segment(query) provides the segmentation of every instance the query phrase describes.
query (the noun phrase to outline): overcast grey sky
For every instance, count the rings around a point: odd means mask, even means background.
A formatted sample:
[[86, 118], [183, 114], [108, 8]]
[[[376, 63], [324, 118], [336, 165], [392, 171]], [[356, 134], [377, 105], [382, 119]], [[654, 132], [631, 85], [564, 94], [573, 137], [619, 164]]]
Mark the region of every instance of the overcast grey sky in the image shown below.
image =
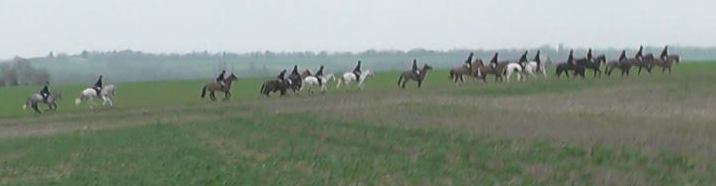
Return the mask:
[[562, 43], [575, 47], [635, 47], [641, 44], [653, 45], [674, 44], [700, 46], [713, 46], [716, 41], [716, 2], [711, 0], [475, 0], [223, 0], [0, 0], [0, 58], [46, 55], [49, 51], [75, 53], [84, 50], [114, 50], [129, 49], [156, 52], [222, 51], [241, 52], [268, 50], [281, 51], [360, 51], [368, 49], [401, 49], [424, 48], [428, 49], [534, 47], [544, 44]]

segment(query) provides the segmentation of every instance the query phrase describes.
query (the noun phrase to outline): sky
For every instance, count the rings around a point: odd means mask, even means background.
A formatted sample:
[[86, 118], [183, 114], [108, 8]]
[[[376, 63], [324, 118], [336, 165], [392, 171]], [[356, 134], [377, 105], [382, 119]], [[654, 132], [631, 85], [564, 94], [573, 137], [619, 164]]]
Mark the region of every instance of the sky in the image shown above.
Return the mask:
[[361, 51], [369, 49], [389, 49], [406, 50], [417, 48], [439, 50], [462, 49], [528, 48], [561, 43], [568, 47], [621, 48], [626, 47], [635, 48], [641, 45], [655, 45], [714, 46], [716, 42], [716, 14], [712, 12], [716, 2], [711, 0], [331, 0], [0, 0], [0, 58], [43, 56], [50, 52], [75, 54], [83, 50], [104, 51], [129, 49], [160, 53], [179, 53], [208, 50], [213, 52], [292, 51]]

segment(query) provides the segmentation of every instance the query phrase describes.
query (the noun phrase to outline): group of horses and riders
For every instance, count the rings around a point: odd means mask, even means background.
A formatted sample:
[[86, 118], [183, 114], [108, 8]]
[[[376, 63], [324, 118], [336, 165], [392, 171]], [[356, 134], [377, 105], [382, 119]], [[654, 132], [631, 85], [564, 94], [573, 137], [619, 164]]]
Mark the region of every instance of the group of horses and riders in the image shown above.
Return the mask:
[[644, 55], [643, 52], [643, 46], [640, 47], [632, 59], [626, 56], [626, 50], [622, 50], [618, 58], [607, 62], [603, 54], [596, 57], [592, 57], [592, 51], [590, 48], [588, 51], [585, 58], [575, 59], [573, 56], [574, 51], [570, 50], [568, 61], [557, 64], [556, 71], [558, 77], [563, 74], [569, 77], [569, 71], [572, 71], [574, 76], [585, 78], [585, 71], [588, 69], [593, 69], [595, 78], [602, 75], [601, 65], [607, 64], [604, 71], [609, 77], [615, 69], [619, 69], [622, 76], [629, 76], [632, 67], [637, 68], [637, 75], [640, 75], [644, 68], [649, 73], [651, 73], [653, 68], [657, 67], [661, 67], [662, 73], [670, 72], [671, 74], [672, 64], [680, 62], [680, 55], [670, 55], [668, 51], [668, 46], [665, 46], [658, 58], [651, 53]]
[[[62, 93], [58, 91], [50, 91], [50, 84], [48, 80], [39, 92], [33, 94], [27, 99], [23, 105], [23, 109], [32, 108], [33, 112], [40, 113], [39, 104], [44, 104], [48, 106], [48, 109], [45, 111], [53, 111], [57, 109], [57, 103], [62, 97]], [[75, 101], [76, 104], [80, 104], [83, 100], [84, 101], [92, 100], [96, 98], [101, 98], [103, 101], [103, 105], [109, 104], [110, 106], [113, 104], [110, 97], [114, 95], [114, 85], [103, 86], [103, 77], [104, 76], [100, 75], [96, 82], [91, 86], [81, 92], [79, 97]], [[90, 101], [90, 108], [94, 108], [94, 103]]]
[[260, 93], [265, 96], [270, 96], [271, 93], [278, 93], [283, 96], [290, 90], [294, 93], [298, 93], [306, 89], [308, 90], [309, 94], [313, 94], [314, 89], [318, 88], [321, 93], [325, 93], [327, 89], [327, 85], [332, 79], [336, 78], [337, 83], [335, 87], [339, 88], [343, 85], [349, 85], [353, 82], [357, 82], [358, 88], [362, 88], [366, 78], [372, 76], [372, 71], [362, 69], [362, 62], [358, 60], [357, 64], [352, 71], [346, 72], [341, 76], [337, 78], [331, 73], [325, 73], [325, 68], [322, 64], [318, 70], [314, 73], [307, 69], [299, 73], [298, 66], [294, 65], [293, 69], [287, 78], [285, 77], [287, 70], [283, 69], [275, 79], [268, 80], [263, 83], [260, 89]]
[[542, 61], [539, 49], [531, 60], [528, 59], [528, 51], [526, 51], [516, 60], [499, 61], [499, 52], [494, 53], [488, 65], [485, 65], [482, 59], [474, 57], [474, 53], [471, 52], [463, 64], [462, 64], [449, 70], [449, 76], [452, 81], [458, 85], [464, 82], [464, 76], [468, 76], [476, 78], [486, 82], [488, 76], [494, 76], [496, 81], [501, 81], [505, 80], [509, 82], [509, 80], [513, 73], [516, 73], [518, 80], [524, 80], [527, 76], [537, 77], [537, 74], [541, 74], [546, 77], [546, 70], [545, 65]]
[[[628, 76], [631, 68], [636, 67], [639, 75], [643, 69], [650, 73], [654, 67], [661, 67], [662, 73], [668, 72], [671, 73], [672, 64], [680, 62], [680, 55], [670, 55], [666, 45], [658, 58], [653, 54], [643, 54], [643, 47], [640, 47], [634, 58], [627, 58], [624, 49], [617, 60], [608, 61], [603, 53], [594, 57], [592, 49], [588, 50], [584, 58], [574, 58], [574, 50], [569, 50], [568, 60], [556, 64], [555, 71], [558, 78], [563, 75], [570, 77], [570, 71], [572, 76], [585, 78], [587, 70], [592, 70], [594, 78], [601, 77], [604, 72], [609, 76], [615, 68], [621, 70], [623, 76]], [[470, 53], [467, 59], [463, 64], [453, 68], [449, 72], [449, 76], [454, 83], [459, 84], [464, 82], [464, 76], [471, 76], [480, 79], [485, 82], [487, 76], [494, 76], [496, 81], [509, 80], [513, 73], [516, 73], [518, 79], [523, 80], [528, 77], [536, 77], [538, 73], [546, 77], [547, 73], [546, 67], [541, 58], [539, 49], [532, 60], [528, 60], [526, 50], [517, 60], [501, 61], [498, 58], [499, 54], [496, 52], [486, 66], [480, 58], [474, 58], [474, 53]]]
[[[624, 49], [617, 60], [607, 61], [604, 54], [594, 56], [590, 48], [583, 58], [574, 58], [574, 50], [570, 50], [567, 60], [556, 64], [555, 69], [558, 78], [563, 74], [569, 78], [571, 71], [573, 76], [584, 78], [588, 69], [593, 70], [595, 78], [602, 75], [602, 66], [606, 66], [604, 72], [609, 76], [616, 68], [621, 71], [622, 76], [628, 76], [632, 67], [636, 68], [639, 75], [644, 68], [650, 73], [654, 67], [662, 67], [662, 73], [671, 72], [672, 63], [680, 63], [680, 55], [670, 55], [666, 45], [658, 58], [653, 54], [643, 54], [643, 47], [639, 48], [633, 58], [628, 58]], [[525, 51], [517, 60], [499, 60], [499, 53], [495, 53], [487, 65], [478, 57], [471, 52], [463, 64], [449, 70], [449, 76], [454, 83], [459, 84], [464, 82], [464, 76], [470, 76], [486, 82], [487, 76], [494, 76], [496, 81], [509, 81], [514, 72], [517, 76], [518, 80], [522, 81], [528, 77], [536, 78], [540, 74], [546, 78], [547, 70], [545, 64], [549, 59], [543, 62], [539, 49], [532, 59], [528, 59], [528, 51]], [[329, 81], [335, 78], [333, 74], [324, 72], [325, 68], [322, 64], [314, 74], [308, 68], [302, 72], [298, 71], [298, 66], [294, 65], [290, 74], [286, 77], [287, 69], [282, 70], [274, 79], [265, 81], [260, 88], [260, 93], [265, 96], [278, 92], [283, 96], [290, 90], [297, 94], [306, 88], [312, 94], [314, 88], [318, 88], [322, 94], [327, 90], [327, 85]], [[79, 97], [75, 99], [75, 103], [79, 104], [83, 101], [88, 101], [91, 109], [95, 107], [94, 99], [102, 99], [102, 105], [113, 105], [111, 98], [114, 94], [114, 85], [103, 86], [103, 78], [101, 74], [95, 84], [82, 91]], [[225, 101], [231, 98], [231, 84], [239, 78], [233, 72], [227, 76], [224, 69], [215, 80], [206, 84], [202, 89], [201, 98], [206, 97], [207, 91], [212, 102], [216, 100], [215, 92], [223, 92]], [[42, 89], [29, 97], [23, 106], [23, 110], [29, 107], [39, 114], [38, 104], [48, 104], [48, 110], [57, 110], [57, 102], [61, 97], [61, 92], [50, 92], [50, 83], [46, 82]], [[433, 68], [425, 63], [422, 67], [418, 66], [417, 59], [413, 59], [411, 69], [400, 74], [398, 80], [398, 86], [404, 89], [408, 81], [417, 81], [417, 87], [421, 87], [428, 73]], [[336, 88], [356, 82], [358, 89], [362, 89], [367, 78], [373, 75], [372, 71], [362, 69], [360, 59], [352, 71], [348, 71], [337, 78]]]

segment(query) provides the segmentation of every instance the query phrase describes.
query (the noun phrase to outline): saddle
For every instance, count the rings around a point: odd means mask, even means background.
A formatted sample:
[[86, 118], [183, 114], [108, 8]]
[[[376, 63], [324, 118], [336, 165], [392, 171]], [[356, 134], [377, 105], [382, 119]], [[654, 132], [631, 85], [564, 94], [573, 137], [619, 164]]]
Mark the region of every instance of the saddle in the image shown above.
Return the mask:
[[102, 88], [100, 87], [93, 87], [91, 88], [95, 90], [97, 95], [100, 95], [101, 93]]

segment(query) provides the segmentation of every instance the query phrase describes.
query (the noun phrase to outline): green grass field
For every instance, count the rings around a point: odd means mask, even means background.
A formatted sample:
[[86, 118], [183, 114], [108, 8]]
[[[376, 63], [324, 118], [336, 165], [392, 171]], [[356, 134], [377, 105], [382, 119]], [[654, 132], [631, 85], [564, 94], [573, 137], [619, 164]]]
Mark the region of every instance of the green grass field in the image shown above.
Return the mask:
[[88, 184], [113, 185], [264, 185], [268, 184], [383, 185], [391, 184], [480, 185], [508, 184], [513, 185], [712, 185], [716, 183], [716, 97], [716, 63], [687, 63], [677, 65], [672, 75], [657, 73], [626, 78], [616, 77], [597, 79], [531, 79], [527, 82], [495, 83], [491, 80], [486, 84], [471, 81], [458, 88], [448, 80], [446, 71], [432, 71], [422, 89], [410, 83], [407, 90], [397, 88], [397, 72], [379, 73], [367, 82], [366, 90], [331, 88], [327, 94], [263, 98], [257, 94], [261, 79], [242, 79], [235, 86], [233, 99], [228, 102], [213, 102], [199, 99], [200, 88], [206, 81], [173, 81], [118, 84], [115, 108], [89, 111], [85, 105], [76, 106], [71, 102], [83, 86], [56, 87], [65, 94], [58, 111], [39, 115], [21, 109], [22, 102], [39, 87], [0, 88], [0, 185], [84, 185]]

